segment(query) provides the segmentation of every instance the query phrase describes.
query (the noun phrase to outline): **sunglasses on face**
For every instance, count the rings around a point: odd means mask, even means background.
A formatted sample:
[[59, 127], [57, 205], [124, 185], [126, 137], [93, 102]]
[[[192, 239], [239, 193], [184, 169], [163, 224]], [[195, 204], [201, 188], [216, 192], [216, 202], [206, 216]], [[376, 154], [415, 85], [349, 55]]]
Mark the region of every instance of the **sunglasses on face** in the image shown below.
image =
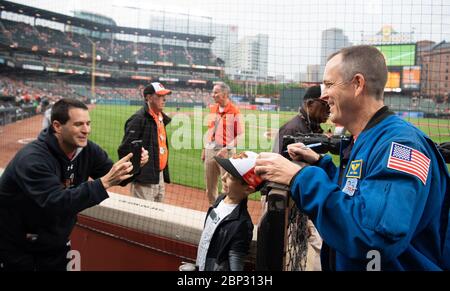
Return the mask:
[[309, 103], [314, 103], [316, 102], [321, 104], [324, 105], [328, 106], [328, 103], [326, 101], [319, 98], [315, 98], [317, 99], [310, 99], [306, 101]]
[[324, 109], [328, 112], [330, 111], [330, 108], [327, 102], [324, 100], [318, 98], [316, 99], [311, 99], [307, 101], [309, 104], [310, 107], [313, 103], [317, 103], [318, 104]]

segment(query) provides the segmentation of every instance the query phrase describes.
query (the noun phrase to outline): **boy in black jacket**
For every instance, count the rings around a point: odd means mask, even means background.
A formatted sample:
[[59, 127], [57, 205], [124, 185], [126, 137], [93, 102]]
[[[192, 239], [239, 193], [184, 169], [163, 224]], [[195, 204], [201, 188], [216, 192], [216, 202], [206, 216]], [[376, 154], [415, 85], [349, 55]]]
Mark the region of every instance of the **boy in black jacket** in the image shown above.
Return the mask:
[[244, 267], [244, 261], [247, 254], [248, 254], [253, 234], [253, 224], [247, 208], [247, 199], [248, 195], [256, 191], [262, 186], [262, 181], [254, 172], [254, 166], [257, 154], [253, 152], [244, 152], [239, 155], [236, 155], [229, 159], [215, 157], [216, 161], [228, 172], [222, 178], [226, 194], [219, 196], [215, 203], [209, 209], [206, 218], [204, 229], [199, 243], [196, 264], [200, 271], [242, 271]]

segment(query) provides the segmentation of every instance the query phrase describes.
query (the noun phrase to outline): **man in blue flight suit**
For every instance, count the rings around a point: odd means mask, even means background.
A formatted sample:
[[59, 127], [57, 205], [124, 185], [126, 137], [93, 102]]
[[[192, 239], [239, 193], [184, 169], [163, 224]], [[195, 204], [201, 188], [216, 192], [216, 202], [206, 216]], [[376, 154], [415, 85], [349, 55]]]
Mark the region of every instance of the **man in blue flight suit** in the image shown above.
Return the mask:
[[441, 270], [450, 268], [450, 232], [448, 228], [450, 196], [450, 177], [444, 161], [431, 139], [411, 124], [399, 118], [384, 105], [383, 94], [387, 78], [387, 69], [384, 57], [376, 48], [364, 45], [345, 48], [330, 56], [324, 72], [322, 99], [327, 101], [330, 107], [330, 121], [343, 125], [354, 136], [350, 143], [341, 145], [341, 166], [337, 169], [328, 155], [322, 156], [307, 148], [302, 143], [289, 145], [288, 151], [292, 159], [306, 161], [309, 165], [302, 167], [274, 153], [261, 153], [256, 163], [256, 172], [265, 179], [290, 186], [291, 194], [297, 206], [309, 216], [324, 240], [321, 257], [323, 270]]

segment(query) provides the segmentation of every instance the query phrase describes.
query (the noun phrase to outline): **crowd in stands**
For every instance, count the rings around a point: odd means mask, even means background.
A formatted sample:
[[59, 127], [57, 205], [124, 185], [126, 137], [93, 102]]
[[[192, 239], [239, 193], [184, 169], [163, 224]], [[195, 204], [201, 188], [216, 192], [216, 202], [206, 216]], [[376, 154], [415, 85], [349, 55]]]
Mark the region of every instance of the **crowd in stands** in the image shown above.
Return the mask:
[[131, 63], [148, 62], [169, 62], [177, 64], [193, 65], [216, 66], [216, 59], [210, 48], [197, 48], [182, 46], [168, 45], [160, 43], [142, 43], [110, 39], [104, 39], [88, 38], [87, 36], [71, 32], [65, 32], [42, 26], [34, 26], [24, 23], [1, 19], [0, 24], [0, 42], [12, 48], [23, 48], [35, 51], [44, 51], [51, 55], [79, 56], [84, 59], [91, 59], [92, 53], [92, 42], [96, 45], [96, 55], [97, 60], [103, 60], [113, 62]]
[[103, 86], [99, 87], [96, 87], [96, 98], [111, 99], [126, 99], [131, 100], [140, 99], [141, 93], [141, 86], [131, 88], [117, 87], [108, 87]]
[[[172, 88], [172, 94], [167, 96], [166, 97], [166, 102], [177, 103], [191, 103], [208, 105], [212, 101], [211, 94], [209, 89], [191, 88]], [[113, 87], [102, 86], [96, 87], [96, 98], [109, 99], [117, 99], [138, 100], [142, 100], [142, 92], [144, 88], [143, 84], [135, 87], [130, 88], [117, 86]]]
[[[37, 100], [48, 99], [51, 103], [63, 97], [79, 98], [92, 98], [92, 94], [90, 84], [81, 82], [72, 82], [68, 79], [60, 78], [22, 78], [18, 76], [10, 75], [0, 75], [0, 95], [5, 96], [14, 96], [23, 103], [33, 103]], [[100, 84], [95, 87], [95, 98], [112, 99], [141, 100], [144, 84], [136, 85], [128, 85], [111, 82], [107, 84]], [[191, 103], [208, 105], [212, 101], [210, 89], [202, 88], [173, 88], [173, 93], [166, 98], [167, 102], [180, 103]]]
[[30, 81], [25, 81], [13, 76], [6, 76], [2, 75], [0, 78], [0, 95], [5, 96], [14, 96], [19, 102], [27, 104], [39, 101], [43, 99], [46, 99], [50, 101], [55, 101], [65, 97], [79, 98], [80, 96], [69, 86], [63, 81], [57, 79], [55, 80], [47, 80], [46, 82]]
[[211, 90], [207, 89], [203, 89], [197, 88], [193, 89], [191, 88], [187, 88], [189, 89], [177, 90], [173, 91], [172, 95], [170, 95], [169, 100], [173, 102], [180, 103], [192, 103], [208, 105], [213, 101], [211, 94]]

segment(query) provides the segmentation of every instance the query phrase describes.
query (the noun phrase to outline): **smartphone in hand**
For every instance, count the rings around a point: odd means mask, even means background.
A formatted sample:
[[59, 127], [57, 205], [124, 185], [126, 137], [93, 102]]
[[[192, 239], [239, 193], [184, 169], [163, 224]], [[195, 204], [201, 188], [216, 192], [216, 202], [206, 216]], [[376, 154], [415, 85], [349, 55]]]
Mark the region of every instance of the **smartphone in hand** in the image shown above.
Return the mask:
[[133, 167], [132, 174], [135, 174], [139, 172], [140, 170], [140, 163], [142, 151], [142, 140], [135, 140], [131, 142], [131, 147], [133, 155], [132, 159], [131, 160]]

